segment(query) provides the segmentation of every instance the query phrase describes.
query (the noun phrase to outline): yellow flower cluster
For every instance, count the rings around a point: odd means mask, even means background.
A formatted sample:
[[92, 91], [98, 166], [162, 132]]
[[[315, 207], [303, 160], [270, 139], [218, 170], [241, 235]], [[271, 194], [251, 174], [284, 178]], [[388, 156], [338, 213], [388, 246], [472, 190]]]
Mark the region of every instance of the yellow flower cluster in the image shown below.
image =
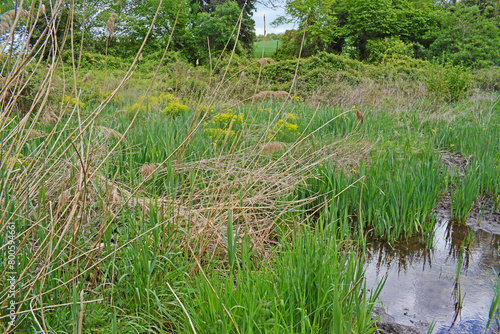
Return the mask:
[[180, 102], [180, 100], [171, 93], [160, 93], [160, 94], [151, 96], [146, 98], [144, 96], [140, 96], [136, 99], [132, 105], [126, 105], [126, 112], [132, 115], [139, 111], [140, 112], [160, 111], [164, 114], [168, 116], [173, 116], [183, 114], [189, 110], [188, 106]]
[[287, 112], [286, 119], [279, 119], [277, 122], [269, 132], [268, 139], [276, 139], [284, 141], [293, 141], [299, 137], [300, 133], [298, 130], [298, 126], [296, 123], [298, 117], [290, 113]]
[[302, 98], [298, 96], [292, 95], [291, 97], [291, 101], [295, 103], [302, 102], [304, 101], [303, 98]]
[[227, 109], [225, 113], [218, 113], [214, 115], [211, 121], [211, 125], [215, 125], [216, 127], [223, 128], [229, 127], [230, 123], [232, 129], [240, 129], [243, 123], [244, 113], [234, 114], [233, 113], [232, 109]]
[[235, 138], [237, 131], [241, 130], [244, 124], [244, 113], [234, 114], [233, 110], [228, 108], [225, 112], [221, 112], [214, 115], [209, 122], [204, 123], [205, 128], [203, 132], [208, 133], [209, 138], [212, 140], [214, 146], [216, 146], [219, 141], [227, 139], [230, 142]]
[[257, 112], [260, 112], [265, 111], [269, 113], [271, 113], [271, 108], [268, 107], [268, 108], [263, 109], [259, 107], [258, 109], [257, 107]]
[[212, 106], [208, 106], [203, 104], [200, 104], [197, 109], [196, 111], [200, 113], [205, 114], [207, 112], [211, 114], [214, 112], [214, 108]]
[[173, 115], [179, 115], [185, 113], [189, 110], [188, 106], [182, 104], [181, 104], [178, 100], [169, 102], [167, 106], [163, 109], [162, 113], [168, 116]]
[[0, 154], [1, 163], [8, 167], [9, 168], [17, 168], [25, 164], [25, 160], [21, 153], [17, 154], [17, 156], [10, 156], [1, 151]]
[[187, 105], [196, 105], [197, 103], [197, 101], [193, 99], [184, 97], [182, 99], [182, 103], [186, 104]]
[[83, 102], [75, 97], [76, 98], [71, 98], [70, 96], [66, 95], [64, 95], [63, 100], [63, 105], [67, 105], [69, 101], [70, 106], [75, 107], [78, 103], [78, 107], [81, 109], [83, 109], [87, 106]]

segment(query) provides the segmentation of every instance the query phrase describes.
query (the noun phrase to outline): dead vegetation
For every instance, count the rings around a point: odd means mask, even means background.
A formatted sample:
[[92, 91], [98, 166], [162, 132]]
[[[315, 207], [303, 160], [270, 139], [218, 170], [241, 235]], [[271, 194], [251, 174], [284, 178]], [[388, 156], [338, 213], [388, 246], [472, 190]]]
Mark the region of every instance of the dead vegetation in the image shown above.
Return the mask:
[[17, 19], [24, 18], [30, 16], [30, 13], [26, 10], [22, 8], [18, 7], [20, 8], [10, 10], [4, 13], [0, 16], [0, 34], [3, 34], [9, 31]]
[[255, 61], [260, 64], [261, 68], [262, 67], [268, 64], [274, 64], [277, 62], [271, 58], [265, 57], [266, 58], [261, 58]]

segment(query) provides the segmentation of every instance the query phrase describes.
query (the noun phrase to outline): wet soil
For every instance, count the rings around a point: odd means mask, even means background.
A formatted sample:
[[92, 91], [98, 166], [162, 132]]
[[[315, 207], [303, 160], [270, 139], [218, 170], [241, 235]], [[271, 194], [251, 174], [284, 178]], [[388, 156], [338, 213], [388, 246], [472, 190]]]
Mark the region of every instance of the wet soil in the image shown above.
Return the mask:
[[[382, 305], [374, 310], [374, 315], [378, 320], [379, 333], [427, 333], [430, 327], [434, 326], [432, 333], [445, 334], [485, 333], [489, 310], [494, 293], [492, 282], [500, 271], [500, 213], [492, 211], [492, 200], [487, 197], [478, 198], [465, 223], [460, 224], [450, 220], [450, 195], [446, 194], [441, 198], [436, 211], [437, 221], [432, 249], [426, 249], [417, 238], [407, 241], [389, 245], [373, 240], [369, 244], [366, 257], [365, 268], [368, 285], [375, 287], [376, 283], [385, 278], [386, 282], [381, 294]], [[459, 154], [448, 152], [440, 152], [443, 165], [443, 172], [456, 173], [459, 179], [463, 178], [471, 157], [464, 157]], [[487, 333], [499, 333], [498, 326], [494, 321]], [[457, 280], [457, 266], [462, 262], [459, 275]], [[461, 300], [462, 308], [457, 308]]]
[[[466, 224], [472, 227], [476, 230], [481, 229], [493, 234], [500, 234], [500, 212], [495, 212], [493, 209], [493, 199], [486, 196], [483, 196], [476, 200], [472, 209], [467, 218]], [[443, 169], [452, 174], [456, 172], [460, 180], [463, 178], [472, 156], [466, 157], [459, 154], [445, 151], [440, 152]], [[438, 212], [449, 212], [450, 208], [450, 194], [444, 194], [437, 206]]]

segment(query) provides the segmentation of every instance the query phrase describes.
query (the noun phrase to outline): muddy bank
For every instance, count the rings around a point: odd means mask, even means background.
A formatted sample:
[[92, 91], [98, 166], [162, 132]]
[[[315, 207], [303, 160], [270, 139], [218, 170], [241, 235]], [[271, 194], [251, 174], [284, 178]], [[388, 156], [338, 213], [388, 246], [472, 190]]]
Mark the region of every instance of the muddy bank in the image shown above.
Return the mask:
[[[473, 207], [469, 213], [466, 222], [467, 225], [472, 227], [476, 230], [480, 229], [493, 234], [500, 234], [500, 212], [494, 212], [493, 207], [494, 199], [487, 196], [480, 196], [475, 202]], [[459, 154], [445, 151], [440, 151], [440, 155], [443, 167], [443, 170], [450, 174], [456, 173], [459, 179], [462, 180], [468, 167], [469, 163], [473, 157], [472, 156], [466, 157]], [[437, 206], [437, 215], [441, 215], [440, 219], [450, 219], [450, 194], [444, 194]]]
[[[445, 334], [485, 333], [489, 310], [494, 294], [492, 283], [500, 269], [500, 213], [493, 210], [494, 199], [483, 196], [476, 200], [464, 224], [451, 221], [450, 208], [450, 194], [445, 192], [436, 208], [436, 223], [432, 248], [425, 248], [419, 237], [389, 245], [373, 240], [369, 240], [365, 262], [366, 277], [369, 286], [375, 287], [376, 282], [386, 278], [386, 283], [380, 297], [382, 305], [374, 310], [379, 333], [393, 334], [400, 333], [427, 333], [430, 327], [434, 326], [432, 333]], [[456, 176], [459, 182], [463, 179], [472, 158], [449, 152], [440, 152], [442, 163], [442, 172]], [[488, 333], [498, 333], [498, 325], [494, 320]]]
[[[493, 294], [493, 289], [490, 278], [494, 278], [495, 270], [500, 272], [500, 236], [452, 222], [446, 219], [447, 212], [439, 211], [437, 220], [433, 248], [428, 250], [418, 242], [402, 242], [393, 244], [392, 247], [372, 240], [368, 246], [365, 262], [366, 275], [368, 286], [375, 287], [376, 282], [388, 277], [381, 294], [382, 308], [392, 317], [390, 322], [380, 322], [381, 333], [399, 333], [403, 327], [394, 327], [393, 324], [412, 327], [408, 333], [414, 330], [425, 334], [434, 321], [435, 327], [434, 333], [484, 333]], [[458, 257], [462, 264], [459, 281], [461, 294], [457, 297], [457, 282], [456, 278]], [[457, 315], [455, 309], [458, 299], [462, 300], [464, 306]], [[463, 242], [465, 246], [462, 251]]]

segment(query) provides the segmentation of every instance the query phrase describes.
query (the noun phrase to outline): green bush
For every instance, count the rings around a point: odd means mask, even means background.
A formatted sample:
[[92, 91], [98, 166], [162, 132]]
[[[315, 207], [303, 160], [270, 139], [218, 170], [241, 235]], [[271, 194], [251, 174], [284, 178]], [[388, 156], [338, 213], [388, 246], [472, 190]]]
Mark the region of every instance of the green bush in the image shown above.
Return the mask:
[[446, 62], [444, 66], [438, 65], [430, 66], [427, 71], [426, 84], [428, 90], [431, 95], [438, 100], [448, 102], [455, 102], [465, 97], [472, 83], [472, 77], [468, 69], [461, 65], [454, 65], [450, 62]]
[[383, 61], [391, 61], [402, 59], [409, 59], [413, 58], [413, 44], [409, 43], [410, 44], [405, 43], [395, 36], [390, 38], [386, 38], [373, 40], [368, 41], [367, 46], [367, 50], [369, 54], [368, 61], [378, 62]]
[[227, 141], [228, 143], [232, 143], [236, 136], [237, 132], [241, 130], [245, 124], [244, 121], [244, 114], [242, 113], [237, 114], [233, 113], [233, 110], [228, 108], [225, 112], [220, 112], [214, 115], [210, 121], [204, 123], [204, 131], [208, 136], [212, 142], [213, 145], [216, 146], [222, 141]]
[[268, 139], [275, 139], [280, 141], [291, 142], [295, 141], [300, 135], [300, 132], [298, 131], [297, 118], [296, 116], [288, 112], [284, 119], [279, 119], [273, 127], [268, 134]]

